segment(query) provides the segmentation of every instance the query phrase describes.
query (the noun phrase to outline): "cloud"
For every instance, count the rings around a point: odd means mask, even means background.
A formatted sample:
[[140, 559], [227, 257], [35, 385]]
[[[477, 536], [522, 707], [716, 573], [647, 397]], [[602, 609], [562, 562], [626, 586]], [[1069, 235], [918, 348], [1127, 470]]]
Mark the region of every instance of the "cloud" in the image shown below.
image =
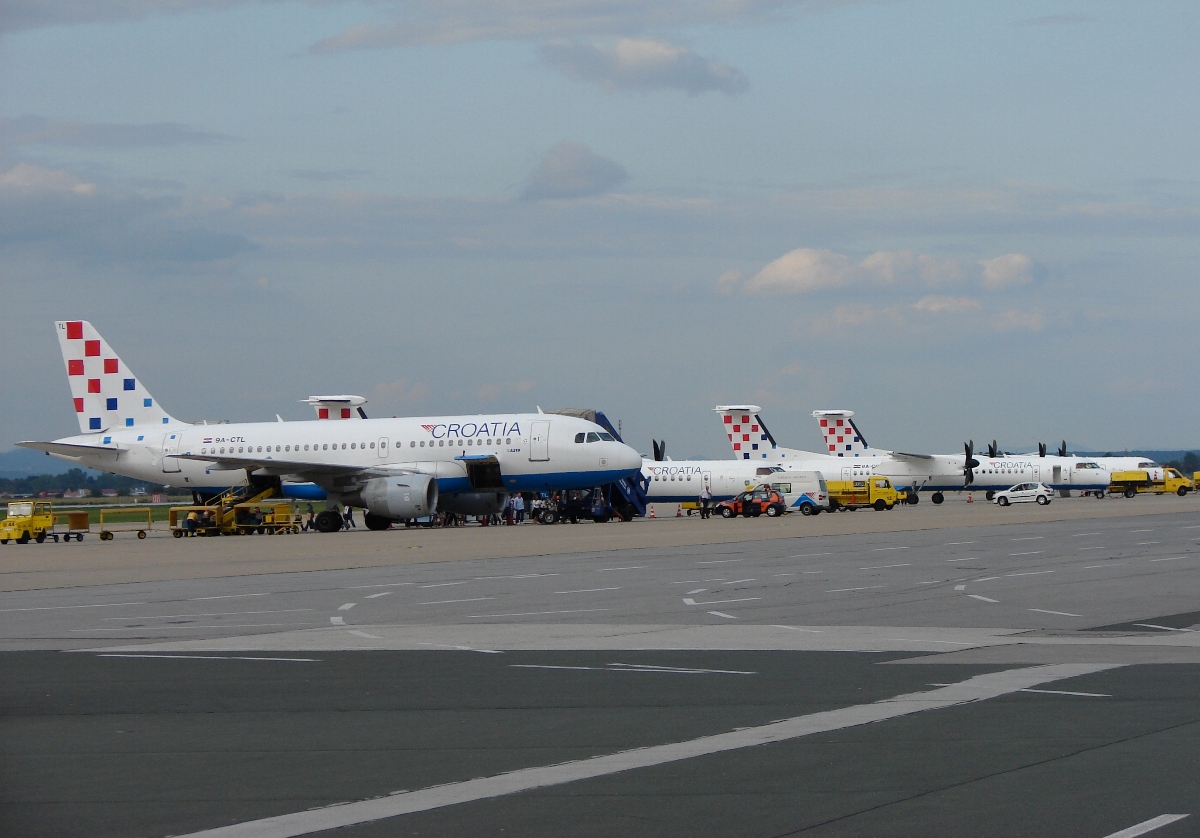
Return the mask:
[[48, 119], [34, 115], [26, 115], [18, 118], [0, 118], [0, 143], [11, 146], [52, 145], [86, 148], [123, 148], [164, 147], [191, 144], [210, 144], [233, 141], [234, 137], [200, 130], [176, 123], [125, 124], [113, 123], [89, 123]]
[[980, 260], [978, 264], [982, 267], [981, 283], [986, 290], [996, 291], [1028, 284], [1034, 280], [1035, 263], [1027, 254], [1011, 253], [990, 259]]
[[1041, 312], [1027, 310], [1011, 309], [1002, 312], [991, 320], [993, 327], [999, 332], [1026, 331], [1042, 331], [1046, 326], [1046, 318]]
[[504, 396], [526, 393], [536, 387], [536, 382], [529, 380], [523, 380], [514, 382], [489, 382], [477, 388], [476, 395], [480, 400], [492, 402]]
[[83, 181], [75, 175], [62, 169], [53, 169], [34, 164], [22, 163], [0, 174], [0, 193], [27, 195], [35, 195], [39, 193], [57, 193], [68, 192], [77, 195], [93, 195], [96, 190], [96, 184]]
[[928, 295], [910, 306], [917, 311], [933, 314], [958, 314], [981, 309], [981, 303], [976, 299], [969, 297], [956, 297], [937, 295]]
[[549, 150], [528, 177], [521, 196], [526, 200], [569, 199], [596, 196], [604, 193], [629, 178], [627, 171], [614, 161], [597, 155], [584, 145], [578, 142], [564, 141]]
[[677, 89], [695, 95], [710, 91], [720, 91], [732, 96], [745, 91], [749, 85], [745, 75], [737, 68], [702, 57], [690, 49], [658, 40], [627, 38], [620, 38], [610, 45], [599, 45], [559, 42], [544, 45], [541, 50], [543, 58], [553, 67], [571, 78], [595, 82], [608, 91], [632, 90]]
[[426, 402], [430, 395], [431, 391], [428, 384], [403, 378], [389, 382], [382, 382], [373, 387], [371, 401], [380, 403], [384, 406], [420, 404]]

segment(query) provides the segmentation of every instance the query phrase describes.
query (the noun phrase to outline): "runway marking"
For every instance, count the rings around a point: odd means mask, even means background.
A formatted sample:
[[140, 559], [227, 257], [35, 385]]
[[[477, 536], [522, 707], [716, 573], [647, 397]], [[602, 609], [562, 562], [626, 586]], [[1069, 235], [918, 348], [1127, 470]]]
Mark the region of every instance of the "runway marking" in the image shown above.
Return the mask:
[[1135, 625], [1142, 627], [1146, 627], [1168, 631], [1191, 632], [1196, 632], [1196, 629], [1171, 627], [1153, 624], [1135, 623]]
[[723, 578], [713, 578], [709, 579], [699, 580], [701, 582], [711, 583], [714, 582], [723, 582], [728, 581]]
[[419, 605], [450, 604], [466, 602], [474, 602], [491, 600], [495, 597], [479, 597], [477, 598], [456, 599], [440, 601], [431, 601], [416, 603]]
[[945, 580], [932, 580], [930, 581], [924, 581], [917, 583], [922, 585], [935, 584], [940, 584]]
[[1105, 546], [1089, 546], [1091, 547], [1077, 548], [1080, 550], [1088, 550], [1105, 549]]
[[125, 603], [95, 604], [85, 605], [55, 606], [32, 607], [0, 609], [0, 613], [9, 612], [17, 612], [47, 610], [58, 610], [84, 608], [117, 607], [122, 606], [145, 605], [149, 603], [143, 602], [127, 602]]
[[697, 564], [700, 565], [718, 564], [725, 563], [732, 563], [744, 561], [741, 559], [731, 559], [729, 560], [718, 560], [698, 561]]
[[979, 645], [975, 642], [938, 640], [928, 639], [893, 638], [888, 638], [888, 640], [895, 641], [922, 643], [934, 643], [954, 645], [974, 646]]
[[597, 569], [596, 572], [603, 572], [616, 571], [636, 569], [645, 569], [646, 566], [631, 566], [627, 567], [621, 567], [609, 568]]
[[1149, 560], [1152, 562], [1159, 562], [1180, 560], [1186, 557], [1174, 557], [1154, 559]]
[[832, 553], [824, 552], [826, 553], [804, 554], [796, 554], [787, 557], [789, 558], [814, 557], [833, 555]]
[[1031, 575], [1042, 575], [1057, 572], [1054, 570], [1046, 570], [1042, 571], [1021, 572], [1006, 574], [1005, 577], [1015, 577]]
[[590, 608], [588, 609], [560, 610], [552, 611], [527, 612], [479, 615], [468, 615], [467, 618], [481, 618], [542, 615], [580, 613], [607, 611], [611, 609], [607, 608]]
[[945, 547], [946, 546], [957, 546], [978, 543], [975, 541], [965, 541], [963, 542], [956, 542], [946, 543]]
[[192, 598], [187, 601], [200, 601], [233, 598], [258, 597], [272, 595], [271, 593], [246, 593], [248, 594], [228, 595], [224, 595], [201, 597]]
[[1162, 543], [1158, 541], [1149, 541], [1147, 542], [1139, 542], [1134, 546], [1145, 546], [1157, 544]]
[[415, 645], [422, 645], [453, 649], [463, 651], [469, 651], [488, 654], [503, 654], [501, 650], [480, 649], [464, 645], [445, 644], [441, 644], [429, 642], [420, 642]]
[[1086, 532], [1084, 533], [1077, 533], [1072, 535], [1072, 537], [1081, 537], [1085, 536], [1100, 535], [1104, 533], [1098, 532]]
[[904, 563], [900, 564], [896, 564], [881, 566], [877, 566], [863, 567], [859, 570], [879, 569], [883, 569], [900, 567], [911, 566], [911, 563]]
[[347, 611], [355, 607], [356, 603], [350, 602], [352, 603], [347, 603], [342, 605], [337, 609], [340, 611]]
[[491, 799], [716, 754], [776, 743], [999, 697], [1050, 682], [1116, 668], [1117, 664], [1063, 664], [1022, 668], [980, 675], [948, 687], [896, 696], [890, 699], [799, 716], [765, 724], [663, 745], [635, 748], [601, 756], [524, 769], [417, 790], [260, 819], [193, 833], [182, 838], [288, 838], [472, 802]]
[[475, 577], [476, 580], [514, 579], [537, 578], [557, 576], [561, 574], [558, 573], [532, 573], [528, 574], [524, 574], [500, 576]]
[[1102, 694], [1082, 692], [1068, 691], [1048, 690], [1027, 688], [1019, 691], [1024, 692], [1044, 694], [1061, 695], [1089, 697], [1113, 697], [1109, 694]]
[[397, 582], [395, 583], [384, 583], [367, 585], [349, 586], [346, 590], [365, 589], [384, 587], [409, 586], [413, 585], [416, 583], [408, 582]]
[[701, 605], [702, 606], [713, 604], [722, 604], [736, 602], [753, 601], [760, 600], [762, 597], [754, 597], [730, 599], [714, 601], [698, 602], [690, 598], [683, 598], [684, 604], [691, 606]]
[[556, 591], [555, 594], [572, 594], [590, 592], [599, 592], [606, 591], [621, 590], [621, 587], [602, 587], [604, 588], [571, 590], [565, 591]]
[[1081, 617], [1082, 615], [1045, 609], [1031, 608], [1028, 611], [1071, 617]]
[[1181, 527], [1184, 529], [1200, 529], [1200, 525], [1192, 525], [1190, 526]]
[[224, 616], [247, 615], [302, 612], [309, 612], [316, 609], [310, 608], [299, 608], [297, 609], [287, 609], [241, 612], [215, 612], [192, 614], [154, 615], [139, 615], [135, 617], [101, 618], [105, 621], [139, 619], [165, 619], [195, 617]]
[[882, 588], [887, 586], [881, 585], [874, 586], [857, 587], [827, 590], [826, 593], [841, 592], [847, 592]]
[[207, 660], [239, 660], [285, 662], [320, 662], [320, 659], [268, 657], [201, 655], [155, 654], [117, 653], [100, 653], [95, 656], [100, 657], [133, 658], [167, 659], [182, 660], [194, 659]]
[[1045, 538], [1042, 536], [1038, 536], [1036, 537], [1019, 537], [1011, 538], [1010, 541], [1038, 540]]
[[723, 612], [713, 610], [706, 612], [712, 615], [728, 619], [737, 619], [736, 617]]
[[344, 617], [339, 616], [334, 616], [329, 618], [331, 624], [336, 625], [345, 625]]
[[520, 664], [510, 665], [511, 668], [596, 671], [683, 674], [717, 674], [756, 675], [758, 672], [744, 671], [657, 666], [638, 664], [611, 663], [605, 666]]
[[958, 558], [946, 560], [948, 562], [969, 561], [980, 560], [979, 557], [964, 557], [962, 558]]
[[784, 625], [773, 625], [772, 627], [801, 632], [810, 633], [825, 633], [823, 631]]
[[348, 633], [362, 638], [369, 639], [383, 639], [379, 636], [373, 635], [362, 631], [356, 630], [349, 630]]
[[966, 585], [965, 584], [955, 585], [955, 590], [958, 591], [965, 591], [966, 587]]
[[[816, 574], [824, 572], [823, 570], [810, 570], [808, 571], [804, 571], [800, 573], [807, 574]], [[785, 574], [781, 574], [779, 575], [783, 575]]]
[[1134, 529], [1127, 532], [1133, 533], [1137, 533], [1152, 532], [1154, 529]]
[[709, 589], [703, 588], [697, 589], [687, 592], [687, 595], [690, 596], [701, 593], [705, 592]]
[[892, 546], [894, 547], [889, 547], [873, 548], [872, 551], [881, 551], [900, 550], [909, 549], [909, 546]]
[[735, 580], [725, 583], [730, 585], [739, 584], [745, 582], [757, 581], [753, 578], [744, 578], [746, 579]]
[[786, 572], [784, 573], [780, 573], [772, 574], [773, 577], [778, 577], [793, 576], [798, 574], [794, 572]]
[[1188, 814], [1163, 814], [1113, 833], [1104, 838], [1135, 838], [1181, 820], [1189, 816]]
[[377, 593], [368, 595], [363, 598], [368, 599], [372, 599], [390, 595], [394, 592], [389, 591], [385, 591]]
[[1124, 566], [1125, 563], [1111, 563], [1109, 564], [1101, 565], [1085, 566], [1080, 569], [1092, 569], [1109, 567], [1120, 566]]
[[997, 603], [1000, 601], [976, 594], [968, 594], [967, 596], [983, 601], [991, 603]]
[[991, 577], [984, 577], [973, 580], [974, 582], [990, 581], [1001, 578], [997, 576], [993, 576]]
[[466, 580], [464, 581], [459, 581], [439, 583], [424, 584], [419, 586], [421, 588], [433, 588], [447, 586], [453, 586], [467, 584], [473, 580]]
[[1045, 552], [1040, 550], [1038, 551], [1032, 551], [1016, 553], [1010, 554], [1010, 556], [1021, 556], [1039, 554]]
[[188, 625], [162, 625], [150, 627], [146, 626], [133, 626], [106, 628], [72, 629], [72, 632], [144, 631], [148, 629], [155, 631], [176, 630], [211, 629], [240, 628], [280, 627], [309, 628], [311, 624], [282, 623], [274, 624], [269, 623], [265, 624], [220, 624], [204, 625], [200, 624]]

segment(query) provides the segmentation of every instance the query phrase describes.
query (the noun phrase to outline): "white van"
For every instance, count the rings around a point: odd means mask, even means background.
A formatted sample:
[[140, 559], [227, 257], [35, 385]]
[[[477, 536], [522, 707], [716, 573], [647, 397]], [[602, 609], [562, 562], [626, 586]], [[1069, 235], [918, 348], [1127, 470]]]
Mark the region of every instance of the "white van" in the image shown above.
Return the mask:
[[822, 473], [814, 471], [797, 471], [793, 472], [779, 472], [771, 475], [770, 487], [784, 497], [788, 511], [798, 511], [804, 515], [815, 515], [828, 508], [829, 494], [826, 482]]

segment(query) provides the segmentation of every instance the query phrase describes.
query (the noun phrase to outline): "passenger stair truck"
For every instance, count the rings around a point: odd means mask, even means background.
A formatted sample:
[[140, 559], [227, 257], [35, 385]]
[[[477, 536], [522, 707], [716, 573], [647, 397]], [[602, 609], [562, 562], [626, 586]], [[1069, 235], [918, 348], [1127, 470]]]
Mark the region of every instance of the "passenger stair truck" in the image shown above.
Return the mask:
[[[639, 474], [609, 484], [624, 502], [619, 502], [610, 490], [605, 493], [609, 499], [610, 503], [614, 510], [623, 520], [628, 521], [635, 516], [645, 516], [647, 509], [647, 485], [646, 478]], [[617, 442], [624, 442], [620, 434], [603, 412], [597, 410], [564, 408], [559, 410], [548, 411], [548, 413], [570, 416], [587, 420], [599, 425], [614, 437]]]
[[1108, 490], [1109, 494], [1123, 494], [1126, 498], [1131, 498], [1140, 493], [1152, 493], [1157, 494], [1174, 493], [1182, 497], [1194, 489], [1194, 483], [1174, 468], [1166, 467], [1159, 471], [1134, 470], [1113, 472]]
[[835, 511], [839, 509], [853, 510], [863, 507], [871, 507], [878, 511], [891, 510], [897, 502], [905, 501], [906, 493], [896, 490], [887, 477], [877, 475], [858, 479], [838, 481], [828, 481], [827, 485], [830, 497], [830, 510]]

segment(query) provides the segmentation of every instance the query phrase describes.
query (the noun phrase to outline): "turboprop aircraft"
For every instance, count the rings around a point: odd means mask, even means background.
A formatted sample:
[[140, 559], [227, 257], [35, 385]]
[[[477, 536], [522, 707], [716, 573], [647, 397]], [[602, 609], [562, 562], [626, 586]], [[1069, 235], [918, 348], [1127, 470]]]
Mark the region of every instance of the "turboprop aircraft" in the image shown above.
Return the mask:
[[708, 488], [714, 502], [728, 499], [756, 485], [768, 483], [780, 486], [788, 506], [807, 515], [818, 513], [827, 508], [829, 499], [826, 491], [813, 485], [817, 477], [808, 472], [809, 480], [791, 481], [788, 476], [801, 477], [799, 468], [794, 465], [766, 464], [760, 461], [728, 460], [671, 460], [665, 456], [665, 442], [653, 441], [654, 459], [643, 458], [642, 471], [647, 503], [679, 503], [696, 501], [704, 487]]
[[[48, 442], [30, 441], [16, 443], [80, 465], [212, 496], [240, 482], [263, 488], [273, 486], [284, 496], [326, 497], [333, 503], [366, 508], [366, 526], [382, 530], [394, 522], [429, 515], [438, 509], [466, 514], [498, 513], [508, 492], [590, 488], [639, 474], [641, 455], [595, 423], [571, 416], [539, 413], [399, 418], [197, 425], [177, 420], [166, 411], [88, 321], [57, 321], [56, 326], [81, 434]], [[308, 403], [334, 405], [349, 419], [359, 397], [313, 397]], [[337, 511], [325, 510], [315, 518], [319, 531], [334, 531], [342, 525]]]

